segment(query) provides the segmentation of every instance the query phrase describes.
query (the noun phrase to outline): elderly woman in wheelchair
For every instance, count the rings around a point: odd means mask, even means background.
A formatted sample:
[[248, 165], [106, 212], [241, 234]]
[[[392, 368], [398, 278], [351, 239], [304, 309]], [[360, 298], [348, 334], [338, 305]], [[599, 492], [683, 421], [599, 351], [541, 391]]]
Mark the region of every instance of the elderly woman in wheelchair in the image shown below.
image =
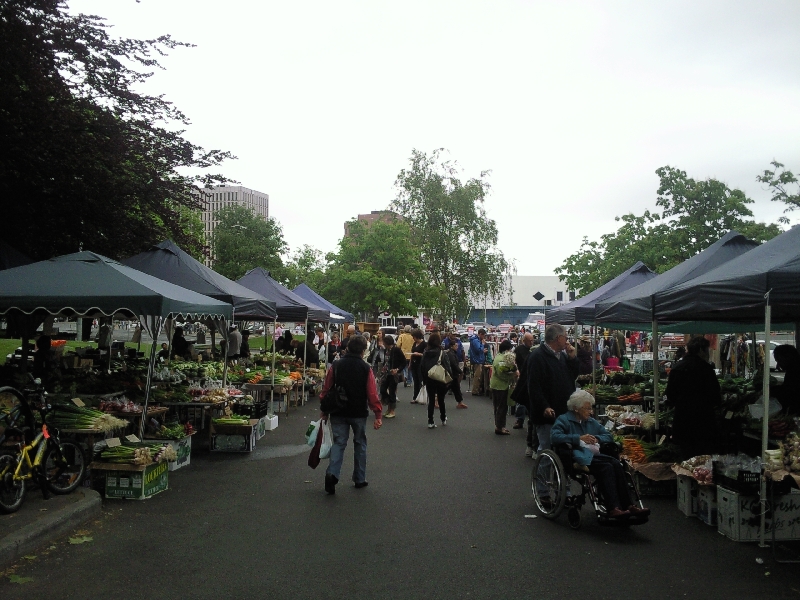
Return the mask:
[[626, 473], [618, 457], [618, 447], [610, 433], [592, 417], [594, 398], [585, 390], [576, 390], [567, 402], [568, 412], [558, 417], [552, 427], [551, 436], [552, 449], [540, 453], [533, 467], [532, 490], [539, 511], [547, 518], [556, 518], [565, 506], [569, 508], [569, 523], [574, 528], [580, 527], [580, 509], [587, 497], [591, 500], [601, 524], [633, 525], [646, 522], [651, 511], [642, 505], [630, 474]]

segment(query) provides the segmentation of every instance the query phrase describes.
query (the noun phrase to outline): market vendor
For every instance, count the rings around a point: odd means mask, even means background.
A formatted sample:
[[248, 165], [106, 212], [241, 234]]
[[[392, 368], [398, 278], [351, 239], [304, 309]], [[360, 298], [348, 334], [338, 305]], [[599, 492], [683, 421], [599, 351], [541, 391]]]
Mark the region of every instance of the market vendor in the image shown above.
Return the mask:
[[250, 357], [250, 351], [249, 342], [250, 332], [247, 328], [241, 331], [241, 340], [239, 353], [239, 357], [248, 361]]
[[793, 346], [786, 344], [775, 347], [773, 354], [778, 367], [785, 373], [782, 385], [771, 387], [771, 394], [776, 397], [787, 414], [792, 415], [800, 415], [800, 352]]
[[718, 450], [716, 440], [715, 409], [721, 405], [721, 392], [714, 368], [709, 362], [710, 356], [709, 352], [710, 340], [699, 336], [691, 339], [686, 347], [687, 355], [680, 361], [675, 363], [669, 374], [667, 387], [665, 393], [668, 401], [675, 409], [672, 434], [673, 442], [679, 446], [684, 459], [705, 454], [712, 454]]
[[616, 458], [600, 453], [600, 444], [613, 442], [613, 437], [592, 415], [595, 398], [586, 391], [579, 389], [572, 393], [567, 403], [568, 411], [557, 418], [551, 429], [551, 442], [554, 447], [561, 444], [571, 444], [573, 461], [577, 464], [587, 466], [597, 482], [609, 518], [643, 517], [650, 514], [650, 509], [637, 507], [631, 499], [627, 482], [621, 462]]
[[303, 361], [306, 367], [310, 367], [315, 364], [319, 364], [319, 352], [311, 340], [306, 340], [305, 342], [295, 339], [291, 340], [291, 346], [294, 350], [295, 355], [298, 360]]
[[187, 341], [184, 336], [184, 332], [183, 328], [179, 326], [175, 330], [172, 341], [171, 348], [172, 358], [179, 357], [188, 357], [189, 350]]
[[52, 355], [51, 348], [52, 341], [50, 336], [46, 335], [40, 335], [35, 342], [35, 351], [33, 354], [33, 376], [40, 379], [44, 384], [46, 388], [55, 380], [59, 377], [60, 373], [58, 369], [58, 364]]

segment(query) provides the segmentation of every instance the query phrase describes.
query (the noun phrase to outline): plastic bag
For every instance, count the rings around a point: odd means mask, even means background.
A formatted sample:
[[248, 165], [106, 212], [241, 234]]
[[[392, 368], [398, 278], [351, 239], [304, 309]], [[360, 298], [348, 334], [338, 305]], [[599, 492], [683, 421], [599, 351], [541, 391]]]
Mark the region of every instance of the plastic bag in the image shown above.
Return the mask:
[[332, 432], [329, 421], [327, 420], [321, 422], [321, 428], [322, 442], [320, 446], [319, 457], [322, 459], [330, 458], [330, 451], [333, 444], [333, 439]]
[[308, 445], [313, 448], [316, 442], [317, 438], [320, 428], [320, 421], [312, 421], [309, 425], [305, 435]]
[[414, 399], [415, 403], [427, 405], [428, 401], [428, 397], [426, 388], [424, 385], [420, 387], [420, 391]]

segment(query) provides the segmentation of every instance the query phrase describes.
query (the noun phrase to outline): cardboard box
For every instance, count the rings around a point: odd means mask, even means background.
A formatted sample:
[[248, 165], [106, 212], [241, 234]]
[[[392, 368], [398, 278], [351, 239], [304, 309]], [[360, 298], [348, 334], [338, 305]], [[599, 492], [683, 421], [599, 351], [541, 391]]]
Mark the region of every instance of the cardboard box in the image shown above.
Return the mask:
[[678, 475], [677, 480], [677, 504], [679, 511], [688, 517], [697, 515], [697, 505], [698, 483], [694, 478], [684, 475]]
[[716, 486], [702, 485], [698, 485], [697, 500], [696, 504], [697, 516], [704, 523], [711, 526], [716, 526], [718, 513], [717, 502], [717, 491]]
[[191, 445], [192, 435], [177, 440], [171, 439], [163, 439], [145, 440], [149, 443], [169, 444], [177, 454], [176, 461], [169, 462], [168, 471], [174, 471], [184, 467], [189, 466], [191, 455]]
[[168, 463], [154, 463], [146, 466], [138, 465], [103, 463], [94, 462], [91, 466], [92, 469], [105, 471], [105, 497], [110, 498], [143, 500], [168, 489]]
[[258, 433], [258, 428], [259, 420], [251, 419], [249, 425], [216, 425], [212, 424], [211, 451], [222, 452], [251, 452], [255, 449]]
[[[758, 541], [762, 508], [759, 497], [744, 495], [717, 485], [717, 502], [718, 532], [735, 541]], [[800, 494], [788, 494], [775, 497], [775, 502], [767, 513], [765, 539], [770, 540], [774, 523], [776, 540], [786, 541], [791, 540], [800, 540]]]
[[269, 416], [264, 417], [265, 421], [266, 429], [268, 431], [276, 429], [278, 426], [278, 415], [272, 415], [271, 417]]

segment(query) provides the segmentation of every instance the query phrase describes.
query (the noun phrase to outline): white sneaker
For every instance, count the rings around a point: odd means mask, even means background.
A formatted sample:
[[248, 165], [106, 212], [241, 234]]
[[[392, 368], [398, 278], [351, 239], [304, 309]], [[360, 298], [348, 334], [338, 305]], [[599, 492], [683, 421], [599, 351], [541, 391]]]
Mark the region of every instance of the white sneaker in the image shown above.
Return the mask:
[[428, 426], [429, 429], [436, 428], [436, 427], [435, 423], [429, 421]]
[[445, 417], [442, 421], [442, 426], [446, 426], [447, 424], [447, 418]]
[[533, 455], [533, 448], [529, 446], [526, 448], [525, 455], [527, 457], [532, 457]]

